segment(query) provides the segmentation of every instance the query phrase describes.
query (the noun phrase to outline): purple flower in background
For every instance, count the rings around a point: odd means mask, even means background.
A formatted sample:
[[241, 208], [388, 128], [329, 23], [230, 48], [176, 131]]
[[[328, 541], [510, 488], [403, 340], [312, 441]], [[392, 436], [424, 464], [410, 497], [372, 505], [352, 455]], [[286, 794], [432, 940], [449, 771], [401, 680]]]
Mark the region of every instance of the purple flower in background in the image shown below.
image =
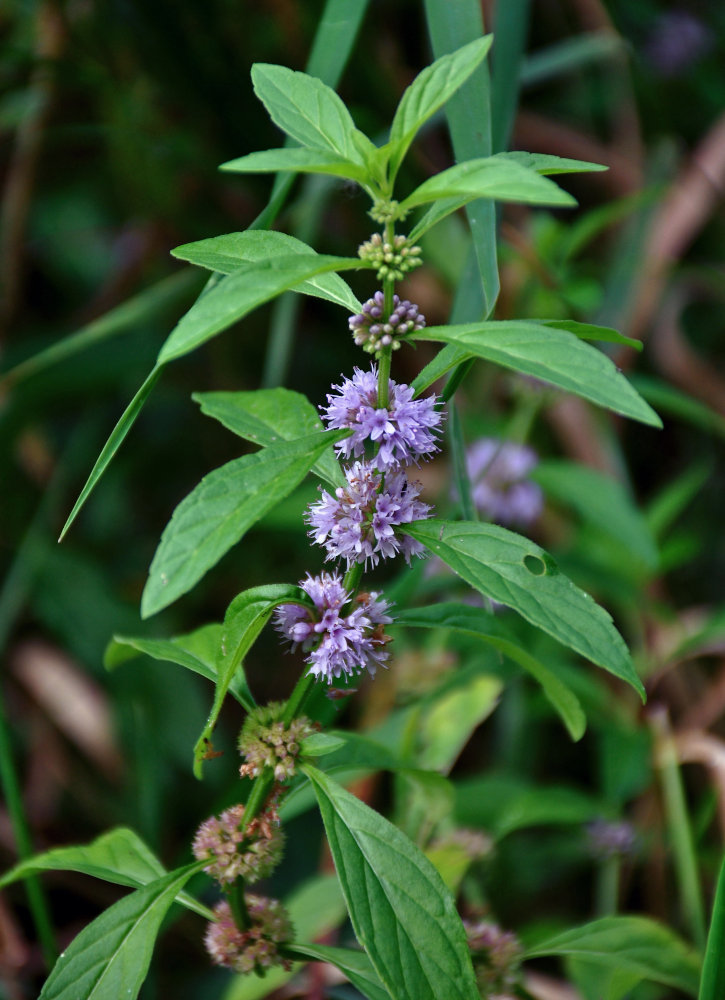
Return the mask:
[[662, 77], [674, 77], [682, 74], [713, 46], [714, 40], [712, 32], [698, 17], [684, 9], [675, 9], [664, 13], [659, 17], [644, 49], [646, 59]]
[[537, 454], [529, 447], [511, 442], [504, 442], [491, 438], [483, 438], [474, 443], [467, 452], [466, 463], [471, 485], [473, 502], [478, 510], [493, 521], [502, 524], [528, 525], [540, 515], [543, 505], [543, 498], [540, 486], [526, 478], [538, 462]]
[[590, 849], [593, 855], [601, 860], [605, 860], [616, 857], [622, 857], [633, 854], [637, 845], [637, 835], [633, 826], [628, 821], [608, 821], [600, 818], [588, 824], [586, 828]]
[[323, 573], [317, 577], [308, 576], [300, 585], [315, 605], [315, 612], [301, 605], [287, 604], [280, 606], [275, 613], [275, 626], [294, 645], [301, 644], [303, 649], [311, 652], [306, 661], [310, 666], [308, 673], [329, 683], [343, 675], [352, 677], [366, 668], [373, 677], [378, 666], [385, 666], [389, 655], [387, 648], [389, 638], [384, 633], [384, 626], [393, 621], [387, 614], [390, 605], [375, 592], [357, 594], [352, 611], [345, 615], [341, 612], [350, 599], [338, 574]]
[[344, 472], [349, 485], [336, 489], [334, 497], [325, 490], [321, 491], [322, 499], [310, 505], [306, 518], [312, 527], [309, 534], [317, 544], [325, 545], [328, 559], [344, 557], [348, 563], [371, 563], [374, 567], [381, 558], [392, 558], [401, 551], [408, 563], [413, 555], [423, 554], [424, 546], [407, 536], [398, 536], [395, 531], [396, 526], [427, 518], [431, 507], [418, 499], [421, 484], [410, 482], [403, 471], [381, 474], [370, 463], [356, 462]]
[[389, 380], [389, 398], [387, 408], [378, 407], [378, 369], [374, 364], [369, 372], [356, 368], [352, 379], [345, 378], [342, 384], [333, 386], [337, 393], [327, 395], [328, 407], [321, 407], [323, 418], [330, 429], [352, 429], [354, 434], [335, 445], [337, 452], [346, 458], [363, 456], [366, 440], [380, 447], [372, 463], [382, 471], [399, 464], [408, 465], [438, 450], [436, 439], [442, 419], [442, 413], [435, 408], [435, 396], [414, 400], [412, 387]]

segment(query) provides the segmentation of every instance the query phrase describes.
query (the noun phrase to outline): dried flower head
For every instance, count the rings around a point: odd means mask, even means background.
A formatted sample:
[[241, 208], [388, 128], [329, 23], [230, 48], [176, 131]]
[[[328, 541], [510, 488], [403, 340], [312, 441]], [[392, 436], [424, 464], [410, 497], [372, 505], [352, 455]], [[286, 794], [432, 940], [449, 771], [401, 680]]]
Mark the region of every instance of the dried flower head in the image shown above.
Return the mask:
[[272, 768], [277, 782], [289, 781], [295, 773], [300, 741], [315, 730], [315, 725], [306, 717], [300, 716], [285, 726], [282, 720], [285, 704], [281, 702], [271, 702], [255, 709], [247, 715], [241, 730], [238, 743], [240, 754], [246, 759], [239, 771], [243, 777], [256, 777], [265, 768]]
[[218, 818], [212, 817], [201, 824], [195, 836], [192, 846], [193, 855], [199, 860], [210, 860], [203, 870], [223, 885], [231, 884], [239, 878], [252, 883], [268, 876], [281, 861], [284, 839], [275, 805], [271, 805], [241, 831], [245, 808], [242, 803], [224, 811]]
[[249, 930], [241, 931], [234, 922], [229, 905], [226, 901], [219, 902], [214, 909], [216, 921], [209, 924], [205, 937], [205, 945], [214, 963], [229, 968], [238, 973], [247, 974], [253, 972], [263, 974], [265, 970], [277, 964], [288, 970], [292, 963], [279, 955], [279, 946], [291, 942], [293, 934], [291, 923], [284, 907], [279, 901], [246, 893], [245, 901], [250, 920]]
[[374, 676], [377, 666], [385, 666], [389, 655], [387, 645], [390, 640], [384, 633], [384, 626], [393, 620], [387, 615], [388, 603], [373, 592], [358, 595], [351, 611], [343, 613], [350, 599], [338, 574], [321, 573], [318, 577], [308, 576], [300, 585], [313, 601], [314, 610], [299, 604], [286, 604], [279, 607], [275, 614], [275, 625], [284, 637], [310, 654], [307, 658], [310, 674], [330, 684], [334, 678], [355, 676], [365, 669]]
[[424, 315], [419, 312], [417, 305], [407, 300], [400, 300], [399, 295], [393, 295], [393, 310], [387, 319], [384, 318], [384, 293], [378, 290], [374, 296], [363, 304], [361, 313], [350, 317], [349, 324], [355, 343], [369, 353], [374, 353], [388, 347], [396, 351], [401, 345], [401, 339], [411, 332], [422, 329], [426, 322]]
[[355, 367], [352, 379], [345, 378], [341, 384], [331, 387], [337, 391], [327, 395], [328, 406], [321, 407], [322, 417], [330, 429], [352, 429], [353, 433], [335, 446], [338, 454], [348, 458], [364, 455], [366, 441], [371, 443], [379, 449], [370, 464], [382, 471], [401, 465], [417, 464], [420, 459], [428, 457], [438, 450], [436, 440], [443, 418], [442, 412], [436, 408], [436, 397], [432, 395], [414, 401], [412, 387], [406, 384], [399, 384], [390, 379], [388, 385], [388, 402], [386, 407], [378, 407], [378, 370], [375, 364], [368, 372]]
[[408, 536], [397, 533], [395, 529], [401, 525], [427, 518], [430, 514], [431, 507], [419, 500], [420, 483], [410, 482], [403, 471], [383, 474], [367, 463], [356, 462], [345, 471], [348, 486], [338, 488], [333, 496], [325, 490], [321, 490], [321, 500], [310, 505], [306, 518], [312, 527], [310, 536], [327, 550], [327, 559], [344, 558], [348, 564], [357, 563], [376, 565], [380, 559], [392, 558], [401, 552], [408, 563], [413, 555], [422, 555], [425, 551], [422, 545]]
[[396, 235], [392, 242], [387, 242], [381, 234], [375, 233], [358, 248], [358, 254], [361, 259], [371, 261], [377, 269], [377, 277], [380, 282], [386, 278], [398, 281], [402, 280], [405, 274], [422, 263], [420, 258], [421, 248], [412, 244], [404, 235]]

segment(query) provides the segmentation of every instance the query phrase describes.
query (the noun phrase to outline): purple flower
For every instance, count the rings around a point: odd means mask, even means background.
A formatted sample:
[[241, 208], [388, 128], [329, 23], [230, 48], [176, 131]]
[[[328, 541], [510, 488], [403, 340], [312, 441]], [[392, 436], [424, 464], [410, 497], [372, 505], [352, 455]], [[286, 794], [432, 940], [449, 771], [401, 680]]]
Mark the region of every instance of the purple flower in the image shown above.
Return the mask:
[[536, 453], [529, 447], [511, 442], [504, 442], [491, 438], [483, 438], [473, 444], [467, 452], [466, 465], [472, 488], [472, 498], [475, 506], [483, 514], [496, 523], [526, 525], [534, 521], [540, 514], [543, 506], [543, 499], [540, 486], [526, 478], [538, 462]]
[[330, 429], [353, 429], [353, 435], [336, 444], [336, 450], [346, 458], [363, 456], [367, 440], [378, 446], [378, 451], [371, 463], [382, 471], [399, 464], [408, 465], [438, 450], [435, 438], [442, 420], [442, 413], [435, 408], [435, 395], [414, 401], [412, 387], [389, 380], [389, 396], [387, 408], [378, 407], [378, 369], [374, 364], [369, 372], [356, 368], [352, 379], [345, 378], [341, 385], [332, 386], [339, 392], [327, 395], [328, 407], [321, 407], [322, 414]]
[[387, 347], [397, 349], [401, 346], [400, 338], [412, 331], [423, 329], [426, 322], [425, 317], [420, 313], [417, 305], [407, 300], [401, 300], [397, 295], [393, 295], [393, 310], [387, 320], [383, 320], [384, 304], [384, 293], [379, 291], [363, 304], [361, 313], [350, 317], [349, 324], [355, 343], [369, 353], [374, 353]]
[[413, 555], [420, 555], [424, 550], [423, 546], [409, 537], [396, 534], [395, 528], [400, 525], [427, 518], [431, 507], [418, 499], [421, 484], [409, 482], [404, 471], [380, 473], [370, 463], [356, 462], [344, 472], [349, 485], [336, 489], [334, 497], [325, 490], [321, 491], [322, 499], [310, 505], [306, 517], [313, 530], [309, 533], [316, 543], [326, 547], [328, 559], [343, 557], [349, 563], [371, 563], [374, 567], [381, 558], [392, 558], [401, 551], [408, 563]]
[[343, 587], [340, 575], [324, 573], [317, 577], [309, 576], [299, 584], [312, 600], [315, 607], [314, 611], [302, 605], [286, 604], [279, 607], [275, 614], [275, 627], [294, 645], [300, 644], [305, 651], [311, 651], [306, 661], [310, 666], [308, 673], [331, 684], [334, 678], [354, 676], [366, 668], [373, 677], [378, 666], [385, 666], [390, 653], [386, 649], [389, 638], [384, 633], [384, 625], [393, 622], [387, 614], [390, 605], [375, 592], [357, 594], [354, 608], [347, 614], [341, 613], [351, 598]]

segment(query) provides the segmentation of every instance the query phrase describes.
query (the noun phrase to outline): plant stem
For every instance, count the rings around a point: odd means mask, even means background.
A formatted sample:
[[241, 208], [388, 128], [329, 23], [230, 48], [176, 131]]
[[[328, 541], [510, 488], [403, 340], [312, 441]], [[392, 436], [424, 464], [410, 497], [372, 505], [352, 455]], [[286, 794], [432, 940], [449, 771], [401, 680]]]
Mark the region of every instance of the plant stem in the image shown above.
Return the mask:
[[615, 856], [602, 861], [597, 867], [596, 880], [596, 908], [597, 916], [601, 917], [610, 916], [616, 914], [618, 908], [619, 890], [619, 882], [621, 862], [619, 857]]
[[238, 929], [243, 932], [249, 929], [251, 925], [249, 914], [244, 897], [244, 883], [242, 879], [239, 879], [225, 890], [227, 898], [234, 921]]

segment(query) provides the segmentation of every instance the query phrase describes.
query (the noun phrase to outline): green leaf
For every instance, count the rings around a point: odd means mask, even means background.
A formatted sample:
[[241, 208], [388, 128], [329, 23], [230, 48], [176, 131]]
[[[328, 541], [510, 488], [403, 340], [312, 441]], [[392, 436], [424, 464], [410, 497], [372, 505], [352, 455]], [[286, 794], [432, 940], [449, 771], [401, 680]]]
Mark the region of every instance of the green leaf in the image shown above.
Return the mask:
[[640, 352], [642, 351], [643, 345], [641, 341], [627, 337], [612, 328], [565, 319], [543, 320], [536, 319], [529, 321], [548, 327], [567, 331], [584, 340], [615, 343], [625, 346], [631, 347]]
[[494, 154], [493, 159], [505, 162], [512, 162], [543, 175], [551, 175], [573, 173], [606, 171], [610, 168], [606, 165], [566, 158], [550, 154], [521, 151], [507, 151]]
[[697, 995], [700, 963], [696, 952], [667, 928], [650, 919], [632, 916], [620, 916], [600, 919], [565, 932], [538, 944], [526, 952], [524, 960], [551, 955], [574, 956], [608, 967], [614, 967], [652, 981], [680, 989], [692, 996]]
[[382, 986], [375, 970], [365, 952], [349, 949], [319, 945], [306, 945], [296, 943], [286, 950], [293, 955], [333, 965], [346, 975], [350, 982], [369, 1000], [390, 1000], [390, 995]]
[[274, 123], [302, 146], [331, 151], [342, 158], [364, 166], [364, 160], [353, 137], [357, 134], [365, 139], [358, 131], [344, 103], [336, 93], [319, 79], [283, 66], [261, 63], [252, 66], [252, 78], [255, 94], [263, 103]]
[[540, 484], [547, 495], [560, 503], [573, 509], [584, 519], [609, 535], [650, 569], [656, 568], [658, 558], [656, 546], [646, 522], [620, 483], [599, 471], [572, 462], [551, 460], [539, 464], [531, 473], [531, 477]]
[[[224, 274], [231, 274], [245, 264], [255, 263], [277, 257], [300, 255], [308, 257], [320, 257], [314, 249], [295, 237], [275, 231], [249, 230], [242, 232], [226, 234], [177, 247], [171, 254], [177, 258]], [[361, 305], [347, 284], [339, 275], [333, 273], [319, 275], [293, 286], [291, 290], [330, 301], [356, 313], [360, 311]]]
[[382, 983], [394, 1000], [438, 1000], [475, 1000], [479, 998], [464, 931], [452, 897], [434, 868], [413, 843], [384, 818], [314, 768], [305, 765], [303, 769], [313, 783], [333, 856], [356, 936], [365, 949]]
[[655, 427], [663, 426], [658, 416], [616, 368], [608, 357], [567, 331], [529, 321], [494, 321], [481, 323], [428, 328], [409, 334], [411, 340], [444, 342], [469, 351], [469, 357], [478, 357], [530, 376], [535, 377], [623, 415]]
[[405, 91], [396, 111], [390, 131], [390, 176], [394, 178], [413, 138], [421, 127], [460, 87], [470, 76], [487, 55], [494, 37], [489, 35], [482, 38], [478, 38], [453, 52], [446, 54], [424, 69]]
[[245, 156], [223, 163], [219, 168], [224, 171], [244, 173], [283, 172], [318, 173], [346, 178], [364, 185], [368, 179], [368, 172], [357, 163], [331, 152], [317, 148], [282, 147], [274, 149], [253, 152]]
[[557, 206], [572, 206], [577, 204], [573, 197], [546, 178], [513, 162], [505, 162], [492, 157], [485, 157], [460, 163], [429, 178], [401, 203], [401, 211], [407, 211], [414, 207], [443, 198], [465, 198], [458, 206], [480, 198]]
[[341, 436], [339, 431], [312, 434], [291, 442], [274, 443], [260, 452], [235, 459], [207, 475], [178, 506], [165, 530], [153, 559], [141, 603], [142, 617], [148, 617], [170, 604], [187, 591], [234, 545], [241, 539], [248, 529], [297, 486], [329, 445]]
[[244, 591], [233, 600], [226, 612], [221, 634], [216, 686], [213, 705], [203, 730], [194, 748], [194, 772], [197, 778], [201, 777], [202, 766], [208, 750], [211, 737], [228, 690], [243, 667], [244, 659], [276, 606], [286, 603], [305, 603], [307, 599], [299, 587], [283, 584], [261, 586]]
[[[220, 421], [224, 426], [244, 439], [266, 447], [278, 440], [292, 440], [304, 433], [324, 430], [323, 425], [314, 406], [303, 394], [282, 388], [242, 392], [214, 392], [193, 394], [192, 398], [199, 403], [204, 414]], [[312, 468], [313, 472], [334, 487], [345, 485], [345, 480], [331, 445]]]
[[300, 741], [300, 753], [302, 757], [308, 757], [313, 758], [327, 755], [335, 752], [345, 746], [347, 741], [344, 737], [335, 735], [328, 732], [321, 732], [317, 733], [313, 733]]
[[320, 255], [292, 254], [244, 264], [219, 282], [215, 287], [203, 294], [179, 322], [161, 348], [157, 364], [160, 365], [184, 356], [241, 319], [255, 308], [300, 283], [317, 275], [342, 270], [364, 268], [368, 265], [358, 258], [345, 258]]
[[452, 344], [448, 344], [436, 354], [432, 361], [421, 370], [411, 384], [416, 398], [436, 381], [448, 372], [471, 358], [470, 350]]
[[[141, 838], [131, 829], [118, 827], [100, 836], [88, 845], [57, 848], [29, 858], [7, 871], [0, 879], [0, 889], [18, 880], [43, 871], [75, 871], [115, 884], [139, 888], [167, 874], [163, 865]], [[177, 897], [178, 902], [208, 919], [212, 917], [211, 911], [182, 890]]]
[[499, 678], [486, 675], [473, 676], [467, 683], [452, 688], [439, 695], [428, 710], [423, 713], [418, 727], [422, 748], [417, 760], [422, 768], [439, 771], [443, 774], [448, 774], [473, 732], [496, 709], [503, 686]]
[[541, 662], [520, 646], [517, 640], [508, 631], [500, 620], [483, 609], [455, 603], [442, 603], [436, 605], [406, 610], [396, 614], [395, 624], [409, 627], [446, 628], [478, 637], [501, 652], [523, 668], [540, 684], [547, 699], [558, 714], [574, 740], [580, 739], [586, 727], [586, 716], [575, 693]]
[[603, 809], [601, 802], [572, 788], [557, 785], [533, 786], [508, 774], [500, 775], [491, 774], [456, 782], [455, 820], [462, 825], [484, 828], [497, 841], [518, 830], [543, 825], [570, 825], [578, 827], [602, 815]]
[[552, 556], [534, 543], [511, 531], [494, 525], [475, 522], [450, 522], [431, 519], [404, 526], [403, 531], [426, 546], [463, 579], [486, 596], [514, 609], [528, 621], [589, 660], [629, 683], [645, 698], [644, 688], [636, 673], [626, 646], [613, 624], [610, 615], [559, 571]]
[[153, 881], [117, 902], [81, 931], [58, 960], [40, 994], [39, 1000], [115, 1000], [121, 997], [133, 1000], [137, 996], [148, 970], [156, 938], [165, 915], [178, 894], [190, 877], [202, 868], [202, 862], [196, 862]]
[[[104, 658], [104, 665], [110, 670], [139, 655], [145, 655], [159, 661], [171, 662], [184, 667], [210, 680], [216, 685], [218, 677], [217, 662], [220, 657], [223, 625], [215, 623], [203, 626], [191, 633], [169, 639], [162, 639], [116, 635], [108, 646]], [[249, 712], [256, 706], [243, 674], [235, 676], [230, 684], [229, 689], [238, 702]]]
[[62, 541], [79, 512], [100, 479], [127, 435], [161, 374], [162, 366], [158, 365], [151, 372], [129, 404], [111, 433], [98, 458], [85, 484], [68, 517], [59, 537], [59, 542]]
[[706, 947], [698, 1000], [720, 1000], [725, 994], [725, 949], [722, 945], [725, 941], [725, 859], [721, 866], [713, 907], [711, 920]]

